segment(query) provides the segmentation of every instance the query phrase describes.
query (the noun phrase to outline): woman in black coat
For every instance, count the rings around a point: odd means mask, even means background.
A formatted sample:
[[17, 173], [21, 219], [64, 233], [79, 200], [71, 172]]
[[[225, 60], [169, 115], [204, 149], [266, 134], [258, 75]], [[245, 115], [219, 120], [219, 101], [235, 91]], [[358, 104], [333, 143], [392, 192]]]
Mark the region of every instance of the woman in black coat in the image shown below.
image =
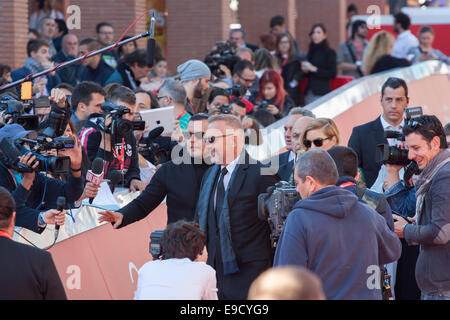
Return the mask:
[[331, 91], [330, 81], [337, 76], [337, 69], [336, 54], [334, 50], [330, 48], [327, 39], [326, 30], [323, 24], [318, 23], [313, 26], [310, 33], [311, 42], [307, 56], [307, 61], [302, 62], [301, 68], [306, 78], [307, 76], [306, 93], [305, 103], [308, 104]]

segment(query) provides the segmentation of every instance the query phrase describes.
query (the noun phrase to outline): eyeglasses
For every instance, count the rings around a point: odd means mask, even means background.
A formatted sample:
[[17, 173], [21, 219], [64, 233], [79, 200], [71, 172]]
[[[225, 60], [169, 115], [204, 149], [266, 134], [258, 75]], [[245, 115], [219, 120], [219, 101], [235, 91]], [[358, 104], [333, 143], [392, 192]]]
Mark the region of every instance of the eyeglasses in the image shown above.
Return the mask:
[[255, 77], [254, 79], [246, 79], [239, 75], [238, 75], [240, 79], [241, 79], [245, 82], [249, 83], [253, 83], [255, 81]]
[[186, 139], [190, 139], [193, 135], [195, 139], [199, 139], [199, 140], [203, 138], [205, 133], [206, 132], [198, 131], [200, 132], [195, 132], [193, 133], [189, 132], [185, 132], [185, 135]]
[[313, 141], [306, 139], [303, 140], [303, 144], [306, 148], [310, 148], [312, 146], [312, 142], [316, 147], [321, 147], [323, 145], [323, 141], [331, 139], [331, 137], [327, 137], [329, 138], [318, 138], [313, 140]]
[[169, 96], [157, 96], [157, 98], [156, 96], [157, 100], [164, 99], [162, 98], [166, 98]]
[[211, 144], [215, 142], [217, 138], [221, 138], [223, 137], [230, 136], [233, 134], [228, 134], [226, 135], [216, 136], [204, 137], [204, 141], [205, 143], [209, 143]]

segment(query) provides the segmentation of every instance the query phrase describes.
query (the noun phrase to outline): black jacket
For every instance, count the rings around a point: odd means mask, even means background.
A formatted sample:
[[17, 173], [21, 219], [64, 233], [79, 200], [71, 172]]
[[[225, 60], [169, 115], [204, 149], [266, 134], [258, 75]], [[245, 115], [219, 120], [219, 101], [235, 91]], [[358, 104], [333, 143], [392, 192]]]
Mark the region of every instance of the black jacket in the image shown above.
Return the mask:
[[[120, 162], [115, 153], [116, 152], [120, 156], [122, 147], [122, 143], [121, 141], [112, 146], [112, 152], [106, 152], [101, 144], [102, 136], [103, 133], [97, 125], [91, 120], [95, 115], [91, 116], [93, 117], [87, 119], [84, 123], [84, 127], [79, 134], [79, 138], [83, 148], [86, 151], [91, 164], [97, 156], [98, 157], [106, 161], [105, 168], [105, 177], [108, 177], [110, 171], [120, 169]], [[125, 185], [129, 185], [130, 181], [134, 179], [140, 180], [140, 172], [138, 160], [138, 153], [136, 143], [136, 139], [131, 131], [128, 136], [124, 140], [123, 147], [124, 145], [124, 168], [126, 171], [124, 178], [125, 178]]]
[[183, 219], [190, 221], [194, 220], [195, 208], [199, 195], [201, 182], [204, 174], [211, 165], [203, 164], [174, 164], [172, 160], [165, 163], [158, 169], [145, 189], [136, 199], [123, 208], [119, 210], [124, 216], [121, 226], [122, 227], [144, 218], [149, 214], [163, 201], [166, 196], [168, 224]]
[[411, 63], [406, 59], [402, 59], [394, 57], [390, 55], [384, 55], [376, 62], [371, 71], [371, 75], [372, 74], [392, 69], [400, 67], [406, 67], [411, 65]]
[[[224, 275], [221, 260], [220, 242], [216, 229], [208, 226], [206, 232], [207, 236], [208, 264], [215, 268], [218, 282], [219, 297], [229, 299], [246, 299], [249, 287], [254, 279], [267, 268], [271, 266], [272, 256], [272, 251], [270, 243], [270, 229], [268, 223], [258, 218], [258, 195], [266, 192], [267, 188], [280, 181], [279, 175], [269, 175], [261, 174], [262, 164], [252, 159], [252, 162], [237, 164], [233, 172], [227, 188], [228, 196], [228, 209], [230, 220], [231, 241], [239, 268], [239, 272], [231, 275]], [[206, 216], [208, 224], [215, 222], [215, 215], [213, 207], [215, 188], [218, 178], [212, 173], [221, 172], [216, 164], [206, 172], [203, 180], [195, 216], [199, 220]], [[209, 190], [206, 186], [212, 186]]]
[[[294, 102], [296, 106], [304, 105], [304, 97], [300, 87], [300, 83], [303, 77], [303, 74], [301, 68], [301, 62], [306, 58], [303, 56], [297, 55], [294, 57], [281, 68], [281, 74], [283, 81], [284, 88]], [[297, 80], [298, 84], [297, 86], [293, 87], [290, 85], [293, 80]]]
[[310, 72], [303, 75], [308, 79], [305, 92], [311, 90], [313, 94], [321, 96], [326, 94], [331, 91], [330, 81], [337, 76], [337, 68], [336, 55], [335, 51], [326, 45], [325, 41], [318, 44], [313, 44], [307, 54], [307, 60], [313, 65], [318, 68], [317, 72]]
[[353, 130], [348, 143], [348, 146], [356, 152], [358, 156], [359, 166], [362, 170], [367, 189], [371, 187], [377, 179], [381, 164], [376, 162], [376, 146], [379, 144], [388, 144], [384, 134], [384, 130], [382, 126], [380, 118], [377, 118], [376, 120], [353, 128]]
[[[82, 74], [86, 68], [83, 64], [79, 63], [75, 63], [64, 68], [56, 71], [60, 78], [63, 83], [67, 83], [75, 87], [81, 80]], [[75, 57], [65, 54], [62, 50], [52, 57], [52, 60], [57, 64], [75, 59]]]
[[[24, 188], [20, 183], [17, 187], [13, 177], [3, 163], [0, 162], [0, 185], [8, 190], [12, 195], [16, 204], [16, 226], [23, 227], [28, 229], [37, 233], [41, 233], [44, 229], [38, 227], [38, 216], [41, 210], [57, 209], [56, 201], [58, 197], [62, 196], [66, 197], [66, 203], [71, 205], [81, 197], [84, 186], [84, 177], [76, 178], [69, 174], [66, 182], [47, 177], [47, 185], [45, 186], [45, 176], [41, 173], [37, 173], [34, 181], [29, 191]], [[44, 201], [39, 210], [35, 210], [41, 202], [44, 192], [45, 187], [45, 193]]]
[[89, 67], [84, 68], [84, 69], [81, 75], [81, 81], [92, 81], [97, 83], [102, 87], [106, 85], [106, 82], [109, 78], [114, 72], [114, 69], [108, 65], [107, 66], [106, 62], [102, 59], [101, 58], [98, 66], [97, 69], [92, 69]]
[[0, 237], [0, 255], [2, 258], [0, 265], [0, 282], [1, 286], [0, 293], [0, 300], [67, 300], [66, 295], [62, 284], [50, 253], [46, 251], [27, 245], [19, 243], [4, 237]]

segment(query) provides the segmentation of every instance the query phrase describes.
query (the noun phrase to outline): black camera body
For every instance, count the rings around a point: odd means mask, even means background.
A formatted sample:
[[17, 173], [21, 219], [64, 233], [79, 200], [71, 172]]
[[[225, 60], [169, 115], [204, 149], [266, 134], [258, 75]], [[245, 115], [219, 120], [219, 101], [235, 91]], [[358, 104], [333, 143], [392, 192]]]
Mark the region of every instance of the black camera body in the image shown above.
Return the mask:
[[[101, 104], [101, 108], [104, 114], [99, 115], [104, 118], [110, 113], [112, 120], [110, 125], [106, 126], [103, 120], [98, 119], [96, 123], [100, 128], [103, 132], [111, 134], [112, 143], [117, 143], [123, 138], [130, 134], [134, 128], [133, 122], [126, 119], [121, 119], [124, 114], [130, 113], [130, 109], [126, 107], [122, 106], [118, 106], [111, 102], [105, 102]], [[145, 122], [144, 125], [145, 128]]]
[[61, 108], [54, 102], [51, 103], [51, 110], [48, 118], [46, 121], [46, 127], [42, 134], [47, 137], [53, 137], [51, 138], [63, 136], [71, 117], [72, 113], [70, 104], [66, 99], [65, 106]]
[[[41, 155], [35, 152], [39, 152], [52, 149], [61, 149], [70, 147], [70, 138], [72, 147], [74, 142], [72, 138], [66, 137], [59, 137], [54, 139], [58, 141], [46, 141], [44, 145], [40, 144], [37, 140], [20, 139], [23, 141], [17, 141], [13, 142], [6, 139], [0, 140], [0, 148], [2, 151], [2, 161], [7, 167], [20, 173], [29, 173], [35, 171], [39, 172], [42, 171], [48, 172], [54, 174], [68, 174], [70, 171], [70, 157], [66, 156], [61, 156]], [[18, 158], [30, 152], [32, 152], [37, 155], [38, 166], [34, 169], [32, 167], [34, 163], [30, 167], [20, 162]], [[31, 142], [35, 144], [34, 148], [31, 150], [27, 148], [23, 145], [23, 142]], [[44, 137], [39, 137], [41, 142]]]
[[218, 108], [221, 114], [231, 114], [232, 110], [232, 107], [228, 104], [224, 104], [218, 107]]
[[157, 230], [155, 231], [154, 231], [150, 234], [149, 251], [153, 258], [153, 260], [155, 260], [159, 259], [162, 252], [161, 247], [161, 241], [164, 231], [165, 230]]
[[229, 95], [238, 98], [242, 97], [245, 93], [245, 91], [243, 87], [239, 85], [235, 85], [230, 88], [224, 89], [224, 91]]
[[5, 123], [10, 120], [8, 118], [12, 119], [12, 123], [20, 124], [25, 130], [37, 130], [39, 125], [39, 121], [37, 116], [25, 114], [25, 113], [30, 111], [24, 103], [20, 101], [16, 100], [12, 97], [8, 95], [3, 95], [0, 101], [0, 110], [5, 112], [3, 114], [3, 119]]
[[204, 60], [205, 64], [210, 68], [212, 74], [219, 78], [224, 76], [224, 72], [220, 69], [220, 65], [225, 65], [231, 72], [233, 69], [235, 64], [239, 61], [239, 57], [235, 55], [236, 46], [232, 43], [228, 41], [221, 41], [216, 43], [216, 50], [209, 52], [206, 56]]
[[258, 197], [258, 217], [262, 220], [267, 220], [271, 230], [271, 234], [270, 236], [272, 247], [276, 247], [288, 214], [291, 212], [293, 207], [301, 198], [295, 187], [284, 181], [280, 181], [274, 186], [272, 186], [267, 189], [267, 193], [260, 194]]
[[[407, 166], [412, 162], [408, 158], [408, 149], [395, 146], [390, 146], [387, 144], [380, 144], [376, 146], [376, 159], [377, 163]], [[406, 124], [412, 119], [419, 117], [423, 115], [422, 108], [420, 107], [414, 107], [410, 108], [405, 108], [406, 120]], [[385, 135], [387, 139], [392, 138], [402, 141], [405, 141], [405, 137], [401, 132], [393, 131], [386, 131]]]
[[260, 101], [261, 102], [254, 104], [259, 107], [257, 108], [259, 109], [267, 109], [267, 108], [270, 104], [267, 100], [264, 100]]

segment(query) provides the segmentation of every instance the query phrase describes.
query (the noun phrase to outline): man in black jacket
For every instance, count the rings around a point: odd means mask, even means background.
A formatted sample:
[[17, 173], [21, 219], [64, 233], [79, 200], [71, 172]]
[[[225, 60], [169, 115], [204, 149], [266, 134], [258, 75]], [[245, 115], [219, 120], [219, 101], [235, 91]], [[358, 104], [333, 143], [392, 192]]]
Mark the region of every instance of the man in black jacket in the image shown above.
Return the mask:
[[204, 175], [196, 210], [196, 219], [207, 236], [208, 264], [215, 268], [217, 277], [218, 295], [220, 299], [246, 299], [250, 285], [262, 272], [271, 267], [272, 261], [272, 251], [270, 243], [270, 229], [268, 223], [258, 218], [258, 195], [265, 192], [269, 186], [275, 185], [280, 179], [277, 174], [271, 175], [261, 163], [251, 158], [244, 149], [244, 133], [241, 122], [236, 116], [222, 114], [213, 116], [208, 119], [208, 130], [205, 135], [214, 165]]
[[[103, 132], [97, 122], [104, 120], [97, 114], [91, 114], [88, 119], [84, 122], [84, 128], [80, 131], [79, 135], [81, 143], [86, 152], [91, 162], [98, 157], [106, 161], [105, 168], [105, 175], [107, 178], [112, 170], [120, 170], [124, 172], [124, 185], [129, 186], [130, 191], [144, 190], [145, 184], [140, 179], [140, 171], [138, 161], [138, 155], [135, 138], [132, 131], [117, 141], [113, 141], [114, 139], [110, 133]], [[135, 111], [136, 98], [134, 92], [125, 86], [120, 86], [112, 91], [109, 97], [110, 102], [118, 106], [123, 106], [131, 110], [123, 115], [121, 118], [132, 121]], [[108, 114], [106, 122], [110, 121]]]
[[2, 258], [0, 265], [0, 282], [1, 286], [0, 295], [0, 300], [66, 300], [66, 295], [50, 253], [36, 248], [13, 241], [14, 223], [16, 214], [15, 209], [15, 203], [9, 192], [4, 188], [0, 186], [0, 255]]
[[391, 77], [386, 80], [381, 89], [381, 103], [383, 110], [382, 115], [375, 120], [370, 122], [353, 128], [351, 136], [347, 145], [357, 153], [359, 161], [359, 166], [362, 170], [364, 180], [368, 188], [372, 187], [378, 176], [381, 166], [376, 160], [376, 146], [379, 144], [395, 144], [396, 141], [388, 141], [385, 136], [385, 130], [396, 131], [400, 132], [403, 126], [403, 120], [404, 110], [408, 105], [409, 101], [408, 94], [408, 87], [403, 79]]
[[[207, 128], [207, 123], [208, 115], [199, 113], [190, 118], [187, 129], [187, 143], [188, 155], [187, 159], [177, 159], [164, 163], [157, 171], [145, 189], [139, 197], [117, 212], [106, 211], [98, 213], [101, 215], [100, 222], [106, 221], [113, 222], [115, 227], [123, 227], [129, 224], [144, 218], [160, 204], [167, 195], [167, 208], [168, 224], [183, 219], [190, 221], [194, 219], [195, 209], [199, 195], [201, 182], [204, 174], [210, 166], [208, 163], [208, 154], [203, 140], [203, 136]], [[183, 161], [180, 165], [180, 160]]]

